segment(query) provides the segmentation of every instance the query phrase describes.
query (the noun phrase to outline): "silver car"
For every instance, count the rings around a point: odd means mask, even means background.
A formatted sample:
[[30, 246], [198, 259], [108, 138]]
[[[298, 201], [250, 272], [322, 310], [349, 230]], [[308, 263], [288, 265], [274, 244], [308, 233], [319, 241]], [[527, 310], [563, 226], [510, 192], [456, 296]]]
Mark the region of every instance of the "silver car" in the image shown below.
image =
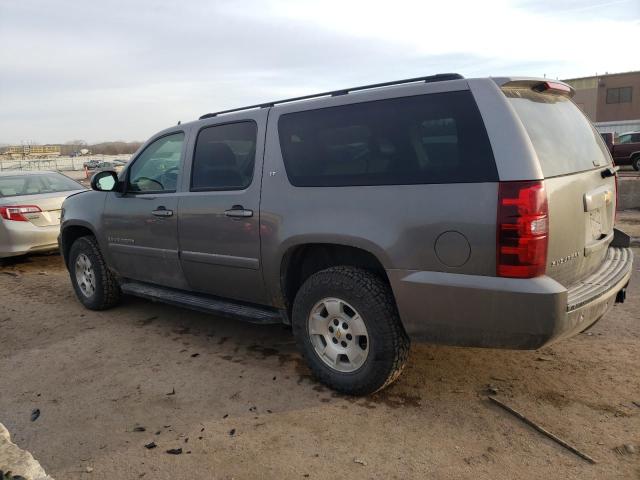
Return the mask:
[[67, 196], [85, 189], [82, 185], [59, 173], [46, 171], [31, 172], [19, 171], [0, 171], [0, 259], [35, 252], [49, 251], [58, 249], [57, 238], [59, 233], [61, 204]]

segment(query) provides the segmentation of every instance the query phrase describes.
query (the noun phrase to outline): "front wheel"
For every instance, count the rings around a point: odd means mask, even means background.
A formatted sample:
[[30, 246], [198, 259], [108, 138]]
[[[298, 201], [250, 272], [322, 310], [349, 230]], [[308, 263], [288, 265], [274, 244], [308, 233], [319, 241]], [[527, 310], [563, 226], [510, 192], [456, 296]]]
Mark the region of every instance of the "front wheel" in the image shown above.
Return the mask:
[[117, 304], [120, 298], [120, 289], [114, 276], [108, 268], [103, 258], [96, 240], [91, 235], [78, 238], [72, 245], [69, 253], [68, 266], [72, 284], [77, 297], [86, 308], [93, 310], [102, 310], [107, 309]]
[[306, 280], [296, 295], [293, 308], [293, 329], [298, 345], [314, 375], [332, 389], [351, 395], [366, 395], [382, 389], [397, 379], [404, 368], [408, 355], [410, 342], [401, 323], [392, 293], [388, 285], [375, 275], [365, 270], [352, 267], [340, 266], [317, 272]]

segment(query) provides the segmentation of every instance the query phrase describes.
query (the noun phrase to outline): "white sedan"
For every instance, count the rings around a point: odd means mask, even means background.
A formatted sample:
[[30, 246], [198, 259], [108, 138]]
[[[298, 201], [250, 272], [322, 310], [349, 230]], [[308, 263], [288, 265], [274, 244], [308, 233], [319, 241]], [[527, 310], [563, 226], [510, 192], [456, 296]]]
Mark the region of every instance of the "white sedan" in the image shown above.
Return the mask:
[[59, 233], [61, 205], [64, 199], [72, 194], [85, 190], [82, 185], [59, 173], [46, 171], [0, 171], [0, 258], [58, 249], [57, 238]]

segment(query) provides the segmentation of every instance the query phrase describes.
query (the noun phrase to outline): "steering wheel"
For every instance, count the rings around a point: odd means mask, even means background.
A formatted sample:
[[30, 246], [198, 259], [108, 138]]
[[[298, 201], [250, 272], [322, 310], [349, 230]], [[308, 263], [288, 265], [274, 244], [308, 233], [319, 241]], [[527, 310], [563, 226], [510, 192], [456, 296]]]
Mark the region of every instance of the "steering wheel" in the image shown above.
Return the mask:
[[139, 189], [139, 185], [140, 181], [148, 182], [150, 183], [157, 184], [160, 188], [157, 190], [164, 190], [164, 187], [161, 182], [158, 181], [147, 177], [142, 176], [137, 178], [135, 183], [138, 187]]

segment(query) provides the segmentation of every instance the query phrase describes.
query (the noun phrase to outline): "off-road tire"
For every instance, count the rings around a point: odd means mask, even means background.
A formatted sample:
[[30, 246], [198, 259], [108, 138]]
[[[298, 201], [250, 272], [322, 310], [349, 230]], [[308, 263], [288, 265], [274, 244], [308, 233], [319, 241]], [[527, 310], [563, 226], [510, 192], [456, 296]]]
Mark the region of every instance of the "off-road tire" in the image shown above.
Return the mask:
[[632, 158], [632, 166], [636, 171], [640, 171], [640, 155], [638, 155]]
[[[410, 341], [401, 323], [390, 287], [376, 275], [363, 269], [344, 266], [338, 266], [317, 272], [307, 279], [297, 293], [294, 302], [292, 316], [293, 332], [299, 348], [313, 373], [317, 379], [334, 390], [351, 395], [368, 395], [384, 388], [392, 383], [400, 376], [408, 357]], [[329, 367], [316, 353], [308, 331], [308, 319], [314, 305], [321, 300], [329, 297], [337, 298], [347, 302], [357, 310], [365, 323], [369, 339], [369, 353], [363, 365], [354, 372], [344, 373]]]
[[[68, 263], [68, 268], [72, 284], [77, 297], [82, 304], [87, 308], [91, 310], [103, 310], [111, 308], [119, 303], [121, 295], [121, 291], [114, 275], [108, 268], [97, 243], [96, 239], [92, 236], [84, 236], [75, 240], [70, 249]], [[95, 292], [88, 298], [81, 290], [77, 282], [75, 271], [77, 258], [80, 254], [84, 254], [89, 258], [94, 272], [95, 284]]]

